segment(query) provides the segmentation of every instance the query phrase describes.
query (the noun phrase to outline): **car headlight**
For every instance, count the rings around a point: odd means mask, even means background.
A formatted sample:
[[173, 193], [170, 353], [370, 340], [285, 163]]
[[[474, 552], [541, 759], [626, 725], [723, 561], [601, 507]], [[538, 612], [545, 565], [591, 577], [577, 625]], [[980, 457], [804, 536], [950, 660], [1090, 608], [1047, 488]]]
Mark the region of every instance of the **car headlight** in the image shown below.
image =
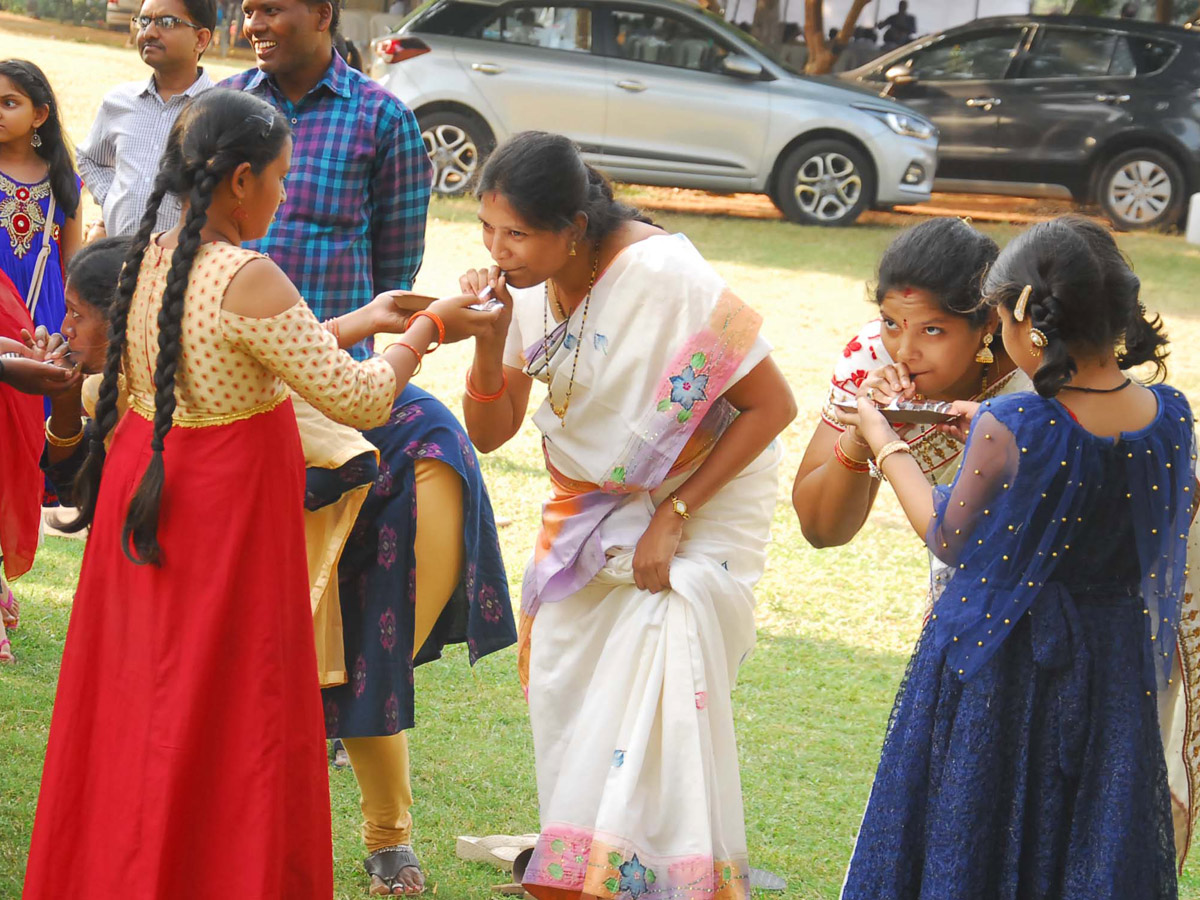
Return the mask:
[[885, 122], [891, 130], [897, 134], [924, 140], [934, 138], [937, 134], [937, 129], [933, 124], [919, 117], [906, 113], [866, 106], [856, 106], [856, 108], [875, 116]]

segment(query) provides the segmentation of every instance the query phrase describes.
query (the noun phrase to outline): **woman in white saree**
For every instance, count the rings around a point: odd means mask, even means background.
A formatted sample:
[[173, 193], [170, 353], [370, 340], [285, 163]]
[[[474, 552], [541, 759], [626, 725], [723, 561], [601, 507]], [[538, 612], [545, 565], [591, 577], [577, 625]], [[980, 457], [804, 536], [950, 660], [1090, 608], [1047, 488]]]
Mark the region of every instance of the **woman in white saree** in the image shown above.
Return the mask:
[[547, 396], [532, 416], [541, 433], [552, 491], [523, 587], [520, 668], [528, 694], [536, 757], [542, 830], [523, 883], [538, 900], [627, 897], [649, 900], [701, 900], [749, 897], [749, 872], [730, 693], [738, 667], [754, 646], [753, 586], [761, 575], [777, 491], [778, 434], [795, 415], [794, 401], [759, 332], [761, 318], [732, 292], [685, 238], [666, 234], [614, 200], [604, 178], [585, 165], [567, 138], [524, 132], [497, 150], [488, 161], [478, 188], [483, 237], [496, 266], [463, 275], [463, 290], [491, 288], [507, 309], [494, 335], [477, 345], [463, 406], [469, 434], [480, 451], [494, 450], [515, 435], [524, 419], [534, 379], [547, 384]]

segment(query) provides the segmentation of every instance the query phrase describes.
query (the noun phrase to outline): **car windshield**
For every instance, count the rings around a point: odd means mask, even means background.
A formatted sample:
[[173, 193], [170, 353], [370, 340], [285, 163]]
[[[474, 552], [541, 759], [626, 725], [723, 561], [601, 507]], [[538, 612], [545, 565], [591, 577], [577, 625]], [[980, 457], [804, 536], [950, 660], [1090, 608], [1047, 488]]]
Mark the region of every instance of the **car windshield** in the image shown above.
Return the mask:
[[721, 16], [706, 10], [701, 10], [707, 21], [723, 33], [749, 45], [776, 65], [789, 73], [796, 75], [802, 74], [780, 58], [778, 54], [748, 33], [730, 23]]

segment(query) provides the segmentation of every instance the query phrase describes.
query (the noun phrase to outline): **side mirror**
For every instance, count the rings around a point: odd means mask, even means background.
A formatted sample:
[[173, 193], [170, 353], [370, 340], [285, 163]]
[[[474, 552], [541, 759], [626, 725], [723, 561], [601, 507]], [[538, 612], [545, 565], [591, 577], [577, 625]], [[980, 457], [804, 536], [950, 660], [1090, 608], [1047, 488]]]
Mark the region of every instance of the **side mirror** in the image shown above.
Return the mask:
[[720, 63], [720, 71], [724, 74], [747, 79], [757, 79], [762, 76], [764, 69], [762, 65], [750, 57], [742, 54], [732, 53], [723, 58]]
[[917, 79], [908, 63], [894, 65], [885, 71], [885, 79], [894, 86], [906, 85], [915, 83]]

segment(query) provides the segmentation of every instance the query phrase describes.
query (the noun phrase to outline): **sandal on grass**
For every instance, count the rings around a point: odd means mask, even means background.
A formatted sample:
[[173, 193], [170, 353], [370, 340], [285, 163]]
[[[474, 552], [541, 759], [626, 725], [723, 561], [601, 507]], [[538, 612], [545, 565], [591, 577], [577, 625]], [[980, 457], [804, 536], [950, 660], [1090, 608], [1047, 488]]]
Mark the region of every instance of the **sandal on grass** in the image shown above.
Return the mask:
[[7, 630], [17, 631], [19, 624], [19, 618], [20, 606], [11, 589], [4, 591], [4, 596], [0, 598], [0, 619]]
[[0, 664], [12, 664], [16, 662], [15, 657], [11, 650], [11, 642], [7, 637], [0, 641]]
[[492, 835], [481, 837], [466, 835], [458, 836], [456, 842], [456, 857], [468, 861], [485, 863], [506, 871], [511, 871], [514, 861], [522, 851], [535, 847], [539, 834], [525, 834], [523, 835]]
[[400, 872], [406, 868], [421, 869], [418, 859], [411, 845], [403, 844], [377, 850], [366, 857], [363, 864], [366, 871], [372, 878], [370, 895], [390, 895], [394, 894], [413, 895], [423, 893], [424, 887], [414, 890], [408, 890], [398, 879]]

